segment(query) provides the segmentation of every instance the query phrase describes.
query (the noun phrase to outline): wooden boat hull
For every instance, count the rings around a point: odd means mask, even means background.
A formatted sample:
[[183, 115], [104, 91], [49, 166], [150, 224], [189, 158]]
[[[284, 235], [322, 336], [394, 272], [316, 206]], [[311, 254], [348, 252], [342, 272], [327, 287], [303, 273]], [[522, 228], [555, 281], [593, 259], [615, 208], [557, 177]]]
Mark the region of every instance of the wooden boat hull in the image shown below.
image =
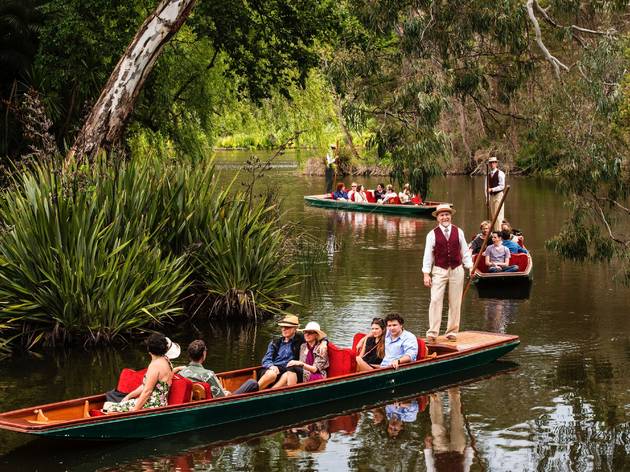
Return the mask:
[[464, 344], [467, 339], [482, 339], [472, 348], [458, 348], [434, 359], [428, 358], [405, 365], [397, 369], [380, 369], [373, 372], [350, 374], [339, 377], [284, 388], [273, 391], [268, 390], [244, 395], [206, 400], [136, 412], [72, 420], [55, 424], [33, 424], [16, 420], [38, 407], [46, 411], [65, 404], [80, 404], [86, 399], [96, 401], [103, 396], [96, 396], [0, 414], [0, 428], [46, 437], [95, 440], [144, 439], [236, 423], [246, 423], [294, 410], [325, 404], [371, 392], [390, 391], [394, 388], [447, 375], [488, 364], [516, 348], [520, 342], [517, 336], [489, 333], [467, 332], [461, 334], [457, 344]]
[[335, 200], [331, 199], [328, 194], [320, 195], [304, 196], [306, 204], [316, 207], [340, 210], [376, 213], [404, 216], [421, 217], [432, 217], [431, 213], [436, 209], [439, 204], [444, 204], [441, 202], [425, 202], [425, 204], [417, 205], [386, 204], [366, 203], [357, 203], [349, 201]]

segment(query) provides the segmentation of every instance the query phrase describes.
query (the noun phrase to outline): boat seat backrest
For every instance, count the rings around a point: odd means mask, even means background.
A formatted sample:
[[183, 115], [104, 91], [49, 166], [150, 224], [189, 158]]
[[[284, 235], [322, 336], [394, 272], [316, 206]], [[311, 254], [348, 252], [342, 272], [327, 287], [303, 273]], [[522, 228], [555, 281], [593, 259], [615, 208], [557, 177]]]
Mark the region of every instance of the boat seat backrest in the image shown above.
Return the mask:
[[368, 202], [371, 203], [376, 203], [376, 199], [374, 195], [374, 191], [372, 190], [367, 190], [366, 193], [366, 197]]
[[171, 386], [169, 390], [168, 401], [168, 405], [172, 405], [185, 403], [190, 401], [192, 394], [192, 388], [193, 382], [190, 380], [177, 374], [174, 374]]
[[195, 401], [200, 400], [209, 399], [213, 398], [211, 387], [208, 383], [204, 382], [197, 381], [193, 381], [192, 386], [192, 400]]
[[422, 204], [422, 197], [421, 199], [420, 195], [414, 195], [414, 196], [411, 200], [412, 203], [417, 204], [417, 205]]
[[[528, 264], [528, 255], [523, 253], [517, 254], [510, 254], [510, 264], [514, 264], [519, 266], [519, 271], [526, 271]], [[488, 273], [488, 268], [485, 262], [485, 257], [481, 256], [481, 260], [480, 260], [476, 270], [483, 273]], [[478, 255], [473, 257], [479, 257]]]
[[402, 204], [401, 200], [400, 200], [399, 196], [395, 196], [397, 197], [393, 197], [389, 198], [388, 203], [391, 204]]
[[356, 357], [357, 354], [358, 356], [358, 351], [357, 346], [360, 340], [364, 338], [367, 335], [364, 333], [356, 333], [353, 338], [352, 350]]
[[418, 349], [417, 361], [418, 360], [419, 360], [427, 357], [428, 353], [428, 350], [425, 342], [424, 339], [417, 337]]
[[328, 354], [329, 360], [328, 377], [335, 377], [356, 372], [356, 356], [352, 350], [348, 348], [339, 348], [330, 341], [328, 344]]
[[138, 370], [138, 371], [128, 368], [124, 368], [121, 372], [116, 389], [120, 392], [127, 394], [131, 392], [141, 385], [143, 380], [144, 375], [147, 369]]

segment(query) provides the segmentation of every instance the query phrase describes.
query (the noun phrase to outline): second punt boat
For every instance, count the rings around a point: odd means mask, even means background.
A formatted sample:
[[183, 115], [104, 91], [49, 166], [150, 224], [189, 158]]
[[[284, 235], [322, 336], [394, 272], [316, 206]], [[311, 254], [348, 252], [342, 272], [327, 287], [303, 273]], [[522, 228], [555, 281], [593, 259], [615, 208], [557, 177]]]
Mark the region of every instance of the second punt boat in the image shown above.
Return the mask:
[[[325, 379], [272, 390], [194, 401], [152, 409], [91, 417], [90, 412], [101, 408], [106, 398], [103, 394], [21, 409], [0, 414], [0, 428], [45, 437], [96, 440], [146, 439], [223, 425], [249, 422], [310, 406], [321, 405], [371, 392], [389, 391], [393, 388], [452, 374], [488, 364], [517, 347], [521, 340], [515, 335], [468, 331], [459, 333], [457, 343], [448, 343], [441, 337], [436, 344], [428, 344], [428, 355], [414, 362], [402, 365], [398, 369], [388, 368], [359, 373], [351, 372], [354, 353], [349, 349], [340, 349], [329, 343], [331, 366], [336, 363], [337, 374]], [[256, 377], [258, 366], [218, 374], [226, 390], [233, 390], [247, 380]]]
[[332, 199], [330, 194], [325, 194], [321, 195], [304, 196], [305, 203], [311, 206], [341, 210], [389, 214], [403, 216], [416, 216], [431, 217], [431, 213], [441, 204], [446, 204], [442, 202], [428, 201], [421, 204], [388, 204], [366, 203], [358, 203], [350, 201]]

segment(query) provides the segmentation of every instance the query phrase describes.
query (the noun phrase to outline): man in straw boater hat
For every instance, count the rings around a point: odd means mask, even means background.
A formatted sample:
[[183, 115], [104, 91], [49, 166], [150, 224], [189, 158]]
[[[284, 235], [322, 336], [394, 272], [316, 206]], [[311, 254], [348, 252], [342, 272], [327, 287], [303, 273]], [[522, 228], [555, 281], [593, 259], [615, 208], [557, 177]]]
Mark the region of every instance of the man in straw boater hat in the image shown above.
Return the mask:
[[[486, 181], [486, 194], [488, 199], [490, 211], [489, 219], [492, 220], [498, 209], [502, 198], [505, 187], [505, 173], [498, 168], [499, 163], [497, 158], [495, 156], [491, 156], [488, 160], [490, 167]], [[494, 231], [501, 231], [501, 224], [504, 219], [504, 206], [502, 206], [493, 228]]]
[[446, 332], [447, 339], [455, 341], [459, 330], [462, 294], [464, 285], [464, 267], [470, 270], [473, 264], [467, 245], [463, 231], [451, 223], [452, 216], [456, 211], [447, 204], [440, 204], [432, 214], [438, 220], [438, 226], [427, 234], [422, 267], [425, 287], [431, 288], [431, 300], [429, 310], [429, 328], [427, 332], [427, 341], [435, 342], [439, 334], [441, 323], [444, 293], [448, 283], [448, 298], [449, 302], [448, 321]]
[[[258, 386], [261, 390], [276, 382], [283, 373], [287, 371], [287, 364], [293, 360], [299, 360], [300, 354], [300, 347], [305, 341], [303, 333], [298, 330], [299, 326], [299, 318], [295, 315], [287, 315], [277, 324], [281, 329], [281, 337], [273, 339], [269, 344], [266, 352], [262, 360], [262, 368], [259, 375]], [[327, 343], [324, 339], [317, 348], [325, 353], [327, 348]]]

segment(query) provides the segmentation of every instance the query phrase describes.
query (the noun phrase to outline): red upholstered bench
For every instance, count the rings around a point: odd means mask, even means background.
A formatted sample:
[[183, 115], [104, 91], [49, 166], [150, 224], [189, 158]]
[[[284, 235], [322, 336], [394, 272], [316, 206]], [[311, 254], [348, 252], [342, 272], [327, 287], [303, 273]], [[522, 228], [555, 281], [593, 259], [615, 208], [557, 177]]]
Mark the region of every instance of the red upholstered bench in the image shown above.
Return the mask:
[[418, 205], [422, 204], [422, 199], [419, 195], [415, 195], [411, 200], [412, 203]]
[[393, 197], [389, 198], [387, 203], [392, 204], [403, 204], [398, 196], [395, 197]]
[[511, 254], [510, 259], [510, 264], [519, 266], [519, 271], [524, 271], [527, 269], [528, 261], [528, 255], [523, 253], [518, 253], [520, 254]]
[[[177, 374], [175, 374], [169, 391], [168, 404], [179, 404], [188, 402], [191, 398], [192, 388], [192, 381]], [[121, 373], [116, 389], [123, 393], [129, 393], [142, 384], [142, 381], [147, 369], [136, 371], [132, 369], [124, 368]]]
[[374, 195], [374, 191], [372, 190], [367, 190], [366, 193], [366, 197], [368, 202], [371, 203], [376, 203], [376, 199]]
[[213, 398], [213, 396], [211, 388], [209, 384], [205, 382], [195, 381], [194, 380], [192, 384], [193, 392], [193, 400], [194, 398], [194, 394], [195, 386], [198, 386], [202, 388], [204, 392], [205, 396], [202, 398], [198, 398], [201, 399], [209, 399]]
[[329, 359], [328, 378], [335, 377], [356, 372], [356, 361], [354, 351], [351, 349], [338, 347], [331, 342], [328, 342], [328, 355]]

